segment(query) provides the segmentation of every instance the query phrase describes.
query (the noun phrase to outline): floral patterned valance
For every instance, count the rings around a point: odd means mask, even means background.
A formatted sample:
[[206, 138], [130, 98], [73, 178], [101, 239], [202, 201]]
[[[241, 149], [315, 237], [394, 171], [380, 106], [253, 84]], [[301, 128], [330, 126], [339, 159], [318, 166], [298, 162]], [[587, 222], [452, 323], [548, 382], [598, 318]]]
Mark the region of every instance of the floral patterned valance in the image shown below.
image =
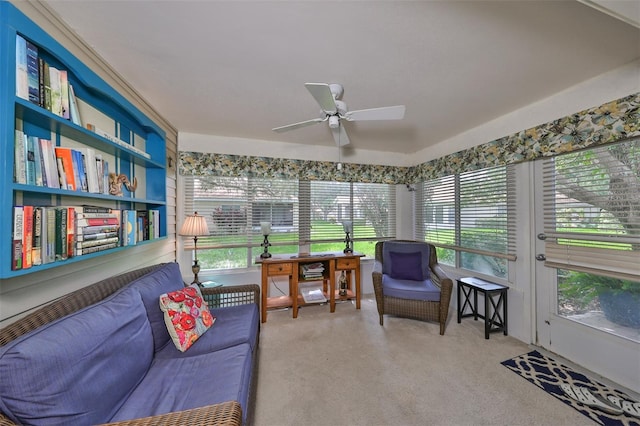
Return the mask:
[[338, 170], [337, 163], [262, 157], [186, 152], [179, 152], [179, 172], [183, 175], [251, 176], [267, 178], [277, 178], [399, 184], [408, 184], [472, 170], [532, 160], [640, 136], [640, 92], [617, 100], [529, 129], [412, 167], [404, 167], [345, 163]]

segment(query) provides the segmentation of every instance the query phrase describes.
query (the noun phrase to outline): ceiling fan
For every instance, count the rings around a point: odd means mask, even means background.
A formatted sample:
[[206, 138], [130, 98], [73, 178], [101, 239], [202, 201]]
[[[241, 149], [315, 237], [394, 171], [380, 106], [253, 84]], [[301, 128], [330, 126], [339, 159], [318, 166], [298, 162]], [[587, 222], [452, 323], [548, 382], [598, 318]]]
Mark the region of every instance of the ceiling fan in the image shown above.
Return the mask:
[[321, 117], [279, 127], [271, 129], [276, 132], [282, 132], [292, 130], [321, 122], [328, 121], [333, 136], [336, 143], [339, 147], [350, 143], [349, 139], [345, 130], [341, 124], [341, 120], [354, 121], [381, 120], [398, 120], [404, 117], [405, 109], [404, 105], [349, 111], [345, 102], [341, 100], [344, 90], [342, 85], [333, 83], [332, 84], [320, 83], [305, 83], [305, 86], [321, 107]]

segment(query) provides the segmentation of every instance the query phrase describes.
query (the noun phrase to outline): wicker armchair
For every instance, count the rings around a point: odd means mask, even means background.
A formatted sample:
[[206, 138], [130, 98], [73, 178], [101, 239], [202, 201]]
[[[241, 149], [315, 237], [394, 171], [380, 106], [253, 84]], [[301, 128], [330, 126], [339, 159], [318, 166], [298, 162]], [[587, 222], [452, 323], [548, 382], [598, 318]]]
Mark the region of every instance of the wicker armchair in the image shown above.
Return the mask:
[[372, 275], [377, 307], [380, 319], [380, 325], [383, 325], [383, 318], [385, 314], [426, 321], [435, 321], [440, 323], [440, 335], [444, 335], [449, 308], [453, 285], [452, 280], [446, 276], [438, 263], [435, 247], [430, 244], [416, 241], [404, 240], [391, 240], [387, 242], [423, 244], [429, 247], [429, 270], [431, 282], [440, 290], [439, 301], [433, 301], [394, 297], [383, 293], [383, 249], [385, 242], [377, 242], [375, 249], [375, 263]]

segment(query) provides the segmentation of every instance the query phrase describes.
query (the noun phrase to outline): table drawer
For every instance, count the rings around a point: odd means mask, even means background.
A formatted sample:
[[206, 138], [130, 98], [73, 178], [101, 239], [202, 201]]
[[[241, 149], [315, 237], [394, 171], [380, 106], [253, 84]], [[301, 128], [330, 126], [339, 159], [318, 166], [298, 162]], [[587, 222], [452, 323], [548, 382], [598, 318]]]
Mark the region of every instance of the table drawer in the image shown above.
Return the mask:
[[277, 264], [271, 264], [267, 265], [267, 271], [268, 275], [292, 275], [293, 267], [291, 263], [281, 263]]
[[355, 269], [357, 267], [358, 261], [360, 259], [350, 258], [346, 258], [342, 259], [337, 259], [336, 265], [336, 269], [343, 270]]

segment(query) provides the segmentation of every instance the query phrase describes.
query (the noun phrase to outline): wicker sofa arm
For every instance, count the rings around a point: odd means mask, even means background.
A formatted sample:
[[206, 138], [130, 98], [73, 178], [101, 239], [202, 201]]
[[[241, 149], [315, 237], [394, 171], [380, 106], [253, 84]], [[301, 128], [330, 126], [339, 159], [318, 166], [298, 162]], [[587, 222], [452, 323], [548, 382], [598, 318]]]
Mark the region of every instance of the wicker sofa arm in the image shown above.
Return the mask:
[[209, 287], [201, 288], [201, 292], [208, 305], [213, 308], [218, 307], [233, 306], [254, 303], [260, 308], [260, 286], [256, 284], [245, 284], [239, 285], [213, 287]]
[[242, 412], [240, 404], [236, 401], [230, 401], [222, 403], [187, 410], [149, 417], [118, 422], [108, 423], [108, 426], [150, 426], [181, 425], [198, 426], [203, 425], [230, 426], [235, 425], [240, 426], [242, 421]]

